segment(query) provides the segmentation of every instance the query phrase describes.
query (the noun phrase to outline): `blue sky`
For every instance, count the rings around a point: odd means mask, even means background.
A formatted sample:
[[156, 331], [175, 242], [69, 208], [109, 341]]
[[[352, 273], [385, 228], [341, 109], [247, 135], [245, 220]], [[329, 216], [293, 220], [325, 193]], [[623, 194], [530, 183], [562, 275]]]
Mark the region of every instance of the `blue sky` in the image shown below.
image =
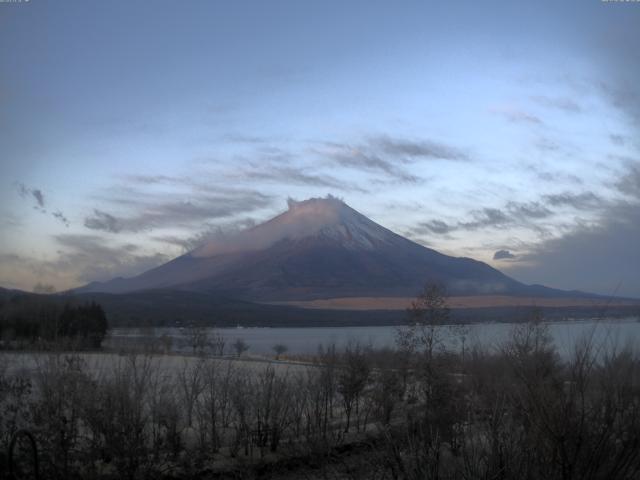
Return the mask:
[[91, 281], [136, 274], [186, 251], [210, 237], [250, 226], [285, 209], [288, 196], [298, 199], [333, 194], [386, 227], [445, 253], [482, 259], [524, 282], [640, 297], [640, 53], [640, 3], [588, 1], [562, 2], [212, 2], [98, 2], [29, 0], [0, 6], [0, 285], [31, 290], [64, 289]]

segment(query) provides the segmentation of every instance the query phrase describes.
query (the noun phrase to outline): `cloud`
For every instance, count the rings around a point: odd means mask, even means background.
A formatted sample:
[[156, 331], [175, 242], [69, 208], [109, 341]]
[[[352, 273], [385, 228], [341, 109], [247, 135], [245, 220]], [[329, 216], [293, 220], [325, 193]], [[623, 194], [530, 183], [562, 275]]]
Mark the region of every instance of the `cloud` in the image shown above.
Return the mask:
[[628, 162], [625, 174], [622, 177], [616, 184], [616, 186], [622, 193], [640, 200], [640, 162]]
[[124, 175], [121, 177], [125, 182], [133, 184], [151, 185], [158, 184], [178, 184], [185, 183], [187, 180], [181, 177], [174, 177], [166, 175], [152, 175], [132, 174]]
[[[44, 289], [52, 285], [59, 290], [75, 287], [93, 281], [104, 281], [120, 276], [127, 277], [136, 275], [166, 262], [171, 259], [164, 254], [143, 252], [140, 247], [130, 244], [111, 244], [101, 237], [90, 235], [63, 234], [52, 237], [58, 247], [56, 257], [49, 259], [30, 258], [13, 253], [0, 254], [0, 282], [5, 285], [11, 285], [17, 288], [28, 289], [33, 285], [41, 284]], [[42, 282], [41, 278], [47, 278], [46, 283]]]
[[134, 212], [118, 216], [100, 209], [94, 209], [93, 214], [85, 217], [84, 226], [92, 230], [104, 231], [112, 233], [148, 231], [161, 228], [174, 228], [198, 226], [210, 220], [230, 217], [268, 206], [272, 203], [273, 197], [250, 190], [229, 190], [219, 189], [219, 193], [201, 192], [192, 193], [194, 199], [178, 200], [183, 194], [171, 194], [146, 196], [138, 192], [132, 192], [133, 196], [115, 197], [110, 199], [113, 203], [126, 204]]
[[440, 235], [444, 235], [449, 233], [456, 228], [455, 226], [451, 226], [445, 222], [440, 220], [431, 220], [431, 221], [419, 223], [417, 227], [414, 230], [415, 233], [432, 233]]
[[399, 138], [392, 138], [385, 135], [370, 138], [370, 144], [377, 147], [387, 154], [393, 156], [404, 156], [412, 158], [439, 159], [458, 161], [468, 161], [469, 157], [465, 153], [458, 149], [441, 143], [428, 140], [415, 141]]
[[[28, 187], [22, 183], [17, 183], [16, 186], [18, 193], [22, 198], [36, 201], [33, 208], [46, 215], [47, 211], [45, 207], [45, 197], [43, 193], [40, 189], [32, 188]], [[59, 210], [57, 210], [50, 213], [54, 218], [59, 221], [67, 227], [69, 227], [70, 223], [66, 216]]]
[[279, 167], [271, 165], [266, 168], [240, 171], [238, 175], [244, 178], [252, 180], [269, 181], [285, 184], [324, 187], [345, 191], [357, 191], [363, 193], [368, 191], [354, 184], [342, 181], [330, 175], [322, 175], [305, 172], [301, 169], [287, 166], [283, 167]]
[[[549, 165], [542, 169], [541, 166], [532, 164], [527, 167], [527, 169], [534, 173], [537, 179], [550, 183], [556, 184], [559, 183], [572, 183], [578, 185], [584, 184], [583, 180], [573, 173], [569, 173], [562, 171], [550, 171], [547, 169]], [[540, 148], [539, 143], [536, 147]], [[542, 147], [543, 151], [544, 147]]]
[[579, 113], [583, 110], [576, 102], [569, 98], [565, 97], [532, 96], [531, 99], [540, 105], [545, 107], [557, 109], [570, 113]]
[[540, 201], [522, 202], [509, 201], [503, 208], [486, 208], [471, 210], [468, 214], [472, 219], [450, 223], [437, 219], [419, 223], [407, 232], [411, 235], [418, 235], [433, 234], [446, 236], [457, 231], [475, 231], [490, 228], [509, 226], [517, 224], [526, 226], [541, 235], [546, 234], [545, 230], [534, 222], [551, 216], [555, 213]]
[[31, 191], [32, 196], [36, 199], [38, 206], [42, 208], [44, 207], [44, 196], [41, 191], [42, 190], [36, 189], [35, 189]]
[[551, 216], [553, 212], [543, 205], [538, 202], [532, 202], [524, 203], [511, 201], [513, 202], [508, 202], [506, 208], [514, 217], [521, 219], [539, 219]]
[[577, 210], [588, 210], [599, 206], [603, 202], [598, 196], [591, 192], [584, 192], [576, 194], [569, 192], [564, 192], [562, 193], [544, 195], [542, 198], [547, 204], [556, 207], [568, 206]]
[[[214, 164], [208, 159], [202, 159], [201, 164], [206, 165], [201, 175], [218, 184], [221, 178], [243, 182], [269, 182], [283, 185], [320, 187], [349, 192], [369, 193], [368, 189], [360, 182], [348, 181], [341, 177], [343, 172], [336, 174], [336, 166], [373, 174], [377, 178], [370, 179], [370, 183], [378, 181], [408, 183], [417, 183], [424, 180], [410, 170], [413, 164], [429, 160], [440, 161], [469, 161], [467, 153], [455, 147], [429, 139], [415, 140], [385, 135], [372, 135], [352, 144], [326, 141], [312, 143], [313, 147], [297, 153], [250, 139], [248, 145], [252, 151], [234, 159], [236, 164], [233, 169], [225, 168], [226, 162], [215, 161], [216, 171], [206, 170]], [[198, 190], [202, 188], [202, 178], [194, 179], [194, 175], [179, 177], [151, 174], [121, 176], [126, 185], [133, 189], [148, 188], [165, 185], [183, 189]], [[319, 158], [312, 168], [301, 166], [299, 159], [303, 153]], [[104, 208], [99, 208], [120, 220], [120, 216]], [[244, 163], [243, 167], [238, 168], [237, 162]], [[88, 221], [92, 225], [98, 222]]]
[[626, 140], [627, 140], [625, 136], [616, 134], [612, 134], [608, 137], [610, 137], [611, 142], [615, 144], [615, 145], [622, 146], [626, 144]]
[[458, 227], [467, 230], [475, 230], [488, 227], [492, 227], [504, 225], [512, 222], [512, 219], [500, 209], [492, 208], [483, 208], [483, 209], [472, 211], [471, 214], [474, 220], [467, 222], [462, 222], [458, 223]]
[[577, 223], [562, 236], [548, 239], [536, 245], [530, 247], [530, 251], [519, 255], [517, 261], [509, 264], [509, 273], [526, 282], [545, 283], [557, 288], [574, 289], [578, 286], [584, 290], [605, 294], [613, 293], [640, 298], [640, 248], [640, 172], [637, 164], [629, 164], [617, 184], [621, 191], [627, 194], [627, 198], [605, 203], [588, 193], [575, 195], [569, 194], [562, 194], [546, 197], [558, 205], [566, 204], [575, 208], [586, 208], [593, 203], [599, 207], [595, 220], [589, 223]]
[[486, 208], [470, 211], [469, 214], [473, 220], [465, 221], [459, 221], [453, 224], [437, 219], [419, 223], [409, 231], [410, 234], [422, 235], [426, 234], [447, 235], [458, 230], [474, 231], [486, 228], [493, 228], [518, 223], [530, 225], [532, 228], [536, 228], [530, 221], [546, 218], [554, 214], [553, 212], [539, 202], [512, 202], [507, 203], [504, 209], [492, 208]]
[[160, 235], [152, 237], [154, 240], [170, 245], [181, 247], [183, 252], [187, 252], [197, 247], [198, 246], [191, 237], [185, 237], [173, 235]]
[[68, 228], [70, 225], [70, 223], [66, 216], [59, 210], [52, 212], [52, 216], [58, 220], [62, 223]]
[[192, 235], [179, 236], [173, 235], [160, 235], [152, 237], [154, 240], [171, 245], [181, 247], [185, 253], [195, 249], [211, 241], [222, 240], [247, 229], [251, 228], [256, 225], [256, 221], [250, 218], [246, 218], [218, 225], [209, 225], [203, 230]]
[[579, 225], [562, 237], [548, 240], [534, 247], [530, 253], [518, 256], [520, 263], [509, 269], [509, 273], [524, 281], [536, 283], [544, 282], [556, 288], [574, 289], [578, 286], [584, 290], [605, 294], [614, 293], [620, 284], [617, 294], [640, 298], [640, 285], [638, 281], [640, 269], [640, 206], [636, 204], [620, 204], [609, 209], [596, 226]]
[[492, 109], [493, 113], [501, 115], [511, 122], [514, 123], [523, 123], [537, 125], [541, 125], [543, 124], [542, 120], [538, 117], [534, 115], [519, 109], [515, 108], [496, 108]]
[[114, 246], [107, 243], [103, 238], [91, 235], [64, 234], [53, 237], [61, 247], [58, 259], [48, 263], [47, 267], [73, 272], [79, 282], [102, 281], [121, 276], [126, 277], [135, 275], [164, 263], [170, 258], [163, 254], [148, 254], [138, 253], [139, 247], [131, 244], [119, 245]]
[[85, 218], [84, 223], [84, 227], [94, 230], [100, 230], [113, 233], [117, 233], [120, 232], [121, 228], [118, 223], [118, 219], [112, 215], [98, 209], [94, 209], [93, 215]]
[[343, 167], [366, 170], [372, 172], [382, 173], [399, 181], [405, 183], [415, 183], [419, 181], [418, 177], [407, 172], [404, 168], [400, 167], [376, 154], [367, 152], [358, 147], [353, 147], [346, 145], [341, 145], [333, 144], [333, 151], [328, 154], [329, 158], [335, 163]]
[[635, 85], [633, 85], [624, 80], [615, 83], [599, 82], [597, 85], [602, 93], [607, 97], [613, 106], [627, 115], [636, 127], [640, 126], [640, 96], [635, 89]]
[[262, 145], [267, 143], [271, 140], [269, 138], [252, 135], [233, 133], [222, 135], [222, 139], [231, 143], [254, 145]]
[[515, 259], [513, 258], [517, 257], [508, 250], [499, 250], [494, 253], [493, 258], [494, 260]]
[[469, 161], [468, 155], [460, 149], [430, 139], [412, 140], [400, 137], [394, 138], [387, 135], [374, 135], [354, 144], [334, 142], [323, 142], [321, 149], [313, 152], [324, 158], [328, 158], [332, 163], [347, 168], [382, 174], [387, 178], [403, 183], [416, 183], [424, 180], [410, 171], [411, 166], [419, 162], [436, 160], [457, 161]]
[[0, 225], [5, 226], [3, 227], [10, 228], [19, 227], [23, 225], [23, 220], [13, 213], [11, 212], [2, 212], [0, 215]]
[[546, 137], [539, 137], [535, 142], [535, 146], [541, 151], [546, 153], [557, 152], [561, 150], [560, 145], [556, 142]]
[[45, 200], [44, 195], [40, 189], [36, 189], [30, 188], [21, 183], [17, 183], [17, 187], [19, 195], [23, 198], [33, 198], [36, 202], [36, 206], [40, 209], [45, 209]]
[[599, 34], [599, 39], [602, 45], [598, 52], [602, 63], [602, 68], [606, 71], [606, 75], [593, 83], [598, 91], [605, 96], [613, 106], [626, 115], [630, 122], [631, 126], [637, 134], [640, 126], [640, 96], [637, 87], [640, 76], [640, 58], [637, 47], [640, 42], [640, 31], [637, 27], [638, 23], [638, 16], [629, 15], [618, 19], [615, 28], [607, 28], [593, 34]]

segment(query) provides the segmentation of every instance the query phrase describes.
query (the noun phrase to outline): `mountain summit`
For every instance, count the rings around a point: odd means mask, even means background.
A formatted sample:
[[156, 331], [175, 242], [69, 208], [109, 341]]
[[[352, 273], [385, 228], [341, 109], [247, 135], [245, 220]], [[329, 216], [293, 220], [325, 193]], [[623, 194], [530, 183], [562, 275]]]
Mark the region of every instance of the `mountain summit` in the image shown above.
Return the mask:
[[334, 197], [313, 198], [300, 202], [289, 200], [288, 210], [266, 222], [231, 236], [209, 242], [184, 255], [135, 277], [126, 279], [120, 278], [102, 283], [95, 282], [78, 290], [84, 292], [125, 293], [153, 289], [171, 289], [225, 294], [251, 300], [276, 301], [365, 296], [413, 296], [428, 282], [444, 283], [453, 295], [482, 295], [493, 294], [510, 295], [553, 296], [566, 293], [542, 287], [521, 284], [486, 264], [472, 259], [447, 256], [409, 240], [379, 225]]
[[330, 240], [343, 246], [347, 249], [361, 249], [372, 250], [385, 244], [390, 244], [397, 235], [370, 220], [335, 197], [329, 196], [325, 198], [313, 198], [303, 201], [288, 200], [288, 210], [270, 220], [227, 239], [210, 242], [190, 253], [195, 257], [210, 257], [224, 253], [243, 251], [254, 251], [269, 248], [278, 242], [287, 240], [294, 242], [310, 238]]

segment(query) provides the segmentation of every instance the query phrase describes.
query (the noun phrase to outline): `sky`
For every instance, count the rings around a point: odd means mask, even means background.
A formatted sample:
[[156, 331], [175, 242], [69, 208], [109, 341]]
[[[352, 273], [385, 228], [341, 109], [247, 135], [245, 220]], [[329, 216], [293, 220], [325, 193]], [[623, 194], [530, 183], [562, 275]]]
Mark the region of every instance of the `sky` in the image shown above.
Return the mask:
[[318, 1], [144, 1], [0, 0], [0, 286], [42, 292], [59, 291], [93, 281], [135, 275], [184, 253], [207, 241], [257, 224], [287, 209], [287, 200], [333, 195], [387, 228], [443, 253], [480, 259], [523, 282], [611, 295], [640, 296], [640, 2], [590, 0], [517, 2], [477, 1], [438, 2]]

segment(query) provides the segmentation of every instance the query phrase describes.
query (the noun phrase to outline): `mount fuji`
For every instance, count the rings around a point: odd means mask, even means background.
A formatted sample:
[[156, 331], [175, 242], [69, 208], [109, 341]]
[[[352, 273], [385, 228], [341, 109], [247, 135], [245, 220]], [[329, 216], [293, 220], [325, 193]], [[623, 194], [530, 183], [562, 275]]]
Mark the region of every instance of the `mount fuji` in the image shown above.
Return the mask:
[[448, 256], [418, 244], [379, 225], [335, 197], [328, 196], [298, 202], [290, 200], [288, 210], [266, 222], [226, 238], [209, 242], [165, 264], [131, 278], [117, 278], [103, 283], [95, 282], [78, 289], [76, 293], [99, 292], [116, 294], [160, 290], [174, 290], [218, 294], [249, 301], [267, 302], [307, 301], [349, 297], [413, 297], [428, 281], [444, 284], [451, 295], [464, 296], [579, 297], [588, 295], [578, 292], [567, 292], [536, 285], [524, 285], [484, 263], [469, 258]]

